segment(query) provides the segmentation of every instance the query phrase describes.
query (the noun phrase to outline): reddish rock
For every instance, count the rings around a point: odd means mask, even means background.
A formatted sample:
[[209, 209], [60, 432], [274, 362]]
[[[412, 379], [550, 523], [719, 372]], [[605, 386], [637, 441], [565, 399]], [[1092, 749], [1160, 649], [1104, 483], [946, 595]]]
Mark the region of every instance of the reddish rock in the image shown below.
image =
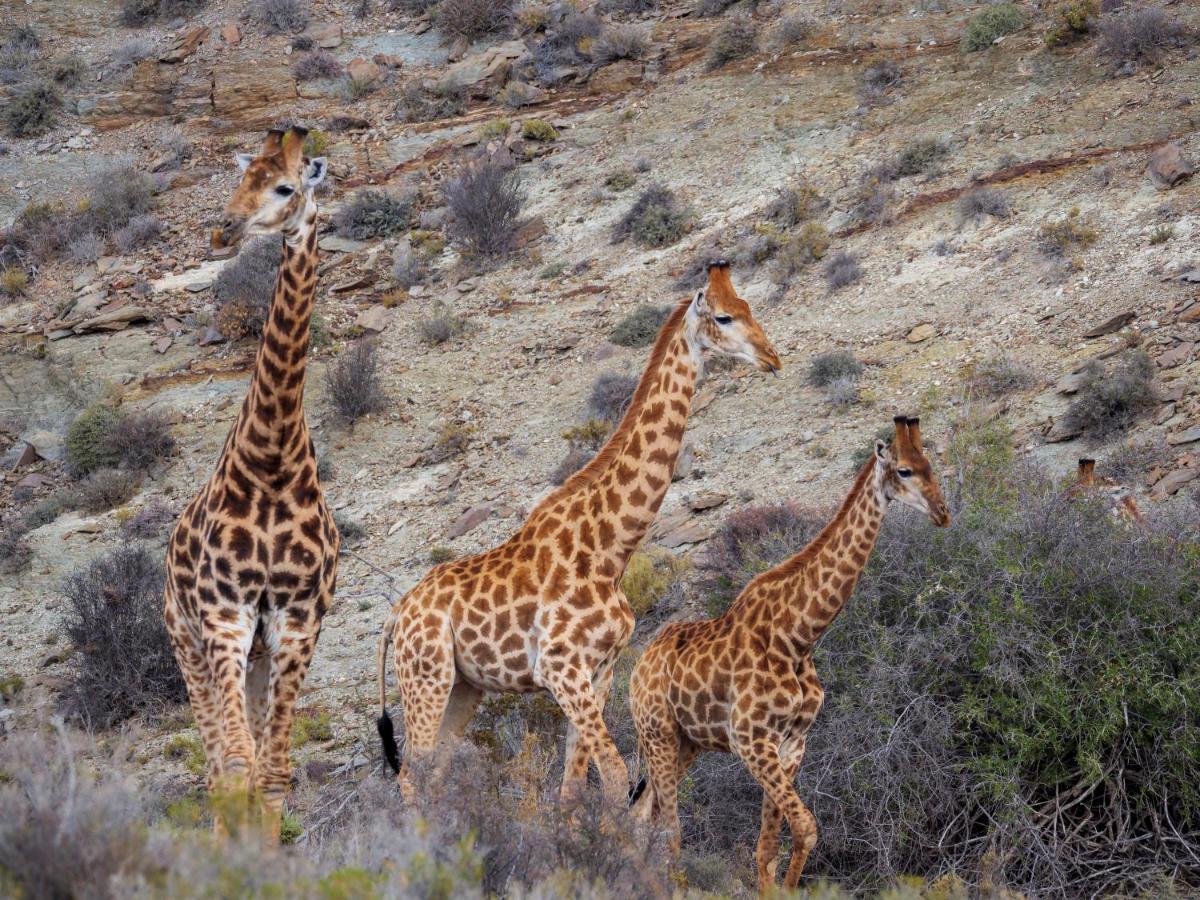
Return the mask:
[[161, 62], [171, 64], [181, 62], [189, 57], [209, 35], [210, 29], [202, 24], [187, 31], [180, 37], [172, 48], [159, 58]]
[[1194, 173], [1194, 168], [1190, 162], [1184, 158], [1177, 142], [1171, 142], [1157, 149], [1151, 154], [1147, 170], [1161, 191], [1168, 189], [1188, 178]]
[[305, 35], [313, 40], [316, 45], [324, 49], [335, 49], [343, 43], [343, 29], [341, 25], [336, 23], [313, 25], [306, 30]]
[[610, 64], [597, 70], [588, 81], [588, 93], [597, 94], [624, 92], [634, 87], [641, 82], [643, 75], [643, 67], [641, 63], [630, 60], [622, 60]]
[[346, 66], [346, 71], [353, 79], [363, 82], [373, 82], [378, 80], [382, 75], [382, 71], [380, 67], [374, 63], [358, 56]]
[[1153, 495], [1156, 500], [1160, 501], [1173, 494], [1200, 475], [1200, 468], [1190, 467], [1182, 467], [1176, 469], [1165, 476], [1154, 485]]
[[384, 68], [395, 69], [401, 69], [403, 66], [403, 59], [396, 55], [381, 53], [377, 53], [372, 57], [373, 62], [379, 66]]
[[[14, 471], [33, 464], [39, 459], [36, 449], [30, 443], [25, 443], [24, 447], [20, 455], [14, 463], [12, 467]], [[35, 476], [29, 476], [17, 486], [23, 485], [28, 479]]]
[[452, 539], [462, 536], [477, 527], [490, 517], [494, 507], [490, 504], [484, 504], [469, 509], [452, 524], [447, 534], [448, 538]]
[[220, 34], [225, 43], [232, 46], [239, 44], [242, 36], [239, 28], [236, 24], [230, 23], [222, 27]]

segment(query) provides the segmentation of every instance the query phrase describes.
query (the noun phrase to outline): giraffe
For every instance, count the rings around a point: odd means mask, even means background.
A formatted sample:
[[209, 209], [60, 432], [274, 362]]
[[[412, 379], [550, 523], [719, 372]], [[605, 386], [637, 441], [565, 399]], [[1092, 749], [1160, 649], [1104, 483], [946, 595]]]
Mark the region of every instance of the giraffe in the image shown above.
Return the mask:
[[732, 752], [742, 760], [764, 791], [756, 856], [760, 892], [774, 887], [782, 819], [786, 816], [793, 836], [793, 851], [784, 886], [795, 887], [817, 838], [816, 822], [792, 784], [805, 750], [805, 738], [824, 697], [812, 658], [813, 647], [847, 602], [874, 546], [887, 508], [894, 500], [926, 513], [937, 527], [949, 526], [951, 517], [930, 464], [923, 452], [918, 419], [897, 417], [890, 446], [879, 440], [834, 518], [802, 551], [752, 580], [722, 616], [707, 620], [669, 624], [657, 634], [635, 666], [630, 682], [630, 703], [641, 751], [650, 774], [633, 792], [634, 814], [641, 820], [653, 819], [668, 830], [672, 863], [679, 853], [678, 784], [700, 751]]
[[[718, 262], [709, 267], [707, 287], [677, 304], [659, 331], [646, 367], [622, 421], [595, 458], [540, 502], [510, 540], [475, 556], [436, 566], [394, 607], [385, 623], [378, 647], [379, 729], [385, 753], [406, 796], [414, 794], [409, 774], [413, 762], [464, 731], [484, 693], [549, 691], [568, 719], [567, 760], [560, 795], [565, 802], [577, 798], [594, 760], [609, 801], [625, 802], [629, 774], [601, 718], [615, 662], [631, 635], [635, 619], [619, 586], [628, 559], [650, 527], [670, 485], [705, 352], [724, 354], [777, 373], [781, 360], [748, 307], [733, 288], [727, 263]], [[403, 707], [406, 742], [402, 766], [387, 707], [386, 656], [391, 645]]]
[[1066, 492], [1065, 496], [1069, 499], [1081, 496], [1100, 495], [1111, 507], [1112, 514], [1127, 524], [1142, 526], [1146, 525], [1146, 519], [1129, 489], [1110, 478], [1097, 478], [1095, 471], [1096, 460], [1090, 458], [1078, 459], [1076, 481]]
[[[243, 176], [210, 240], [215, 251], [235, 247], [245, 235], [282, 234], [282, 258], [246, 398], [228, 436], [213, 474], [183, 512], [168, 544], [164, 615], [207, 757], [207, 789], [241, 797], [251, 790], [261, 798], [267, 838], [277, 840], [284, 796], [290, 781], [289, 741], [294, 707], [334, 592], [340, 537], [324, 500], [316, 472], [316, 457], [303, 412], [303, 392], [316, 278], [316, 205], [312, 193], [327, 172], [324, 158], [304, 158], [305, 129], [271, 130], [260, 155], [236, 157]], [[221, 833], [227, 824], [218, 816], [214, 826]]]

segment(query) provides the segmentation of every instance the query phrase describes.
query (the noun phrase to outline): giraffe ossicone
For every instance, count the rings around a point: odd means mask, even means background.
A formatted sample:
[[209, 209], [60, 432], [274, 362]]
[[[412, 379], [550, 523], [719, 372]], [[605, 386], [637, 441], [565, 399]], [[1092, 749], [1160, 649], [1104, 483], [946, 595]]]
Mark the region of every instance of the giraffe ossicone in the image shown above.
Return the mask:
[[[435, 751], [463, 733], [484, 693], [548, 691], [569, 720], [563, 797], [576, 797], [586, 780], [589, 760], [596, 764], [607, 797], [622, 803], [628, 791], [628, 773], [602, 717], [615, 662], [632, 634], [634, 617], [619, 586], [627, 561], [650, 527], [670, 485], [704, 354], [717, 353], [748, 361], [764, 371], [778, 371], [781, 361], [746, 302], [734, 290], [726, 262], [710, 266], [707, 286], [674, 307], [659, 333], [624, 418], [595, 458], [540, 502], [513, 537], [489, 551], [434, 567], [389, 613], [378, 646], [379, 731], [386, 755], [407, 795], [413, 794], [409, 772], [415, 759]], [[386, 668], [389, 649], [393, 656], [404, 714], [405, 743], [402, 761], [387, 708]]]
[[[214, 473], [184, 510], [168, 544], [163, 616], [185, 681], [207, 759], [209, 789], [262, 803], [267, 837], [277, 841], [284, 797], [290, 782], [290, 732], [296, 702], [334, 592], [340, 539], [318, 481], [315, 451], [304, 416], [303, 392], [316, 280], [316, 204], [312, 191], [325, 175], [325, 160], [304, 158], [305, 129], [271, 130], [259, 155], [237, 161], [243, 176], [210, 239], [215, 250], [233, 249], [247, 235], [282, 234], [282, 257], [245, 401], [229, 433]], [[218, 831], [244, 823], [216, 819]]]
[[835, 516], [803, 550], [749, 582], [724, 614], [713, 619], [669, 624], [657, 634], [635, 666], [630, 681], [630, 704], [648, 777], [631, 798], [636, 816], [654, 821], [669, 830], [672, 864], [679, 851], [678, 786], [698, 752], [713, 751], [736, 753], [763, 788], [762, 820], [756, 854], [761, 892], [774, 888], [783, 818], [791, 827], [793, 852], [783, 885], [795, 887], [818, 834], [815, 820], [792, 783], [805, 751], [805, 737], [822, 704], [823, 693], [811, 656], [815, 644], [850, 598], [876, 541], [887, 508], [895, 501], [924, 512], [937, 527], [949, 526], [951, 516], [922, 445], [919, 420], [897, 416], [892, 443], [878, 442]]

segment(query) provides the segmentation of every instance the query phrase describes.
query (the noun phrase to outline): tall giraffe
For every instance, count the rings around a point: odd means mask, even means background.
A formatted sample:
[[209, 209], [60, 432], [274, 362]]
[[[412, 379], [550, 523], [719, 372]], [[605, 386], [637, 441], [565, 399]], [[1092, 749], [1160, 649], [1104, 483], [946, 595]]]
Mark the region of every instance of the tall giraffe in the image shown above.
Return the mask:
[[[646, 367], [620, 425], [594, 459], [543, 500], [509, 541], [477, 555], [437, 566], [395, 606], [386, 621], [378, 648], [379, 728], [386, 754], [406, 795], [413, 791], [408, 773], [414, 759], [464, 731], [484, 692], [549, 691], [570, 721], [562, 797], [575, 798], [586, 779], [589, 760], [595, 760], [608, 798], [623, 802], [629, 775], [601, 717], [616, 660], [631, 634], [635, 618], [619, 586], [628, 558], [650, 528], [670, 484], [706, 351], [746, 360], [765, 371], [778, 371], [781, 361], [746, 303], [734, 291], [726, 262], [710, 266], [708, 286], [677, 305], [659, 332]], [[406, 743], [402, 768], [386, 704], [386, 653], [391, 644], [403, 704]]]
[[304, 158], [305, 129], [271, 130], [259, 156], [238, 155], [243, 177], [211, 238], [214, 250], [236, 246], [245, 235], [282, 234], [282, 258], [246, 398], [226, 441], [213, 475], [184, 511], [168, 545], [164, 614], [208, 760], [208, 787], [241, 794], [251, 789], [262, 796], [267, 834], [277, 839], [284, 796], [290, 781], [289, 741], [294, 707], [335, 589], [340, 535], [326, 506], [316, 472], [316, 457], [303, 412], [303, 391], [316, 277], [316, 205], [312, 190], [325, 178], [326, 160]]
[[940, 528], [950, 525], [950, 514], [933, 471], [922, 449], [918, 419], [897, 418], [891, 445], [879, 441], [832, 521], [799, 553], [750, 581], [724, 614], [714, 619], [666, 625], [655, 637], [632, 671], [630, 702], [641, 752], [649, 768], [648, 784], [640, 785], [634, 809], [639, 818], [652, 818], [670, 830], [672, 861], [679, 851], [678, 784], [700, 751], [731, 752], [738, 755], [764, 790], [757, 856], [760, 892], [774, 886], [782, 818], [786, 816], [792, 832], [793, 851], [784, 886], [795, 887], [817, 836], [816, 821], [797, 793], [793, 782], [804, 753], [806, 735], [824, 699], [812, 658], [814, 645], [848, 601], [873, 549], [887, 508], [894, 500], [922, 511]]

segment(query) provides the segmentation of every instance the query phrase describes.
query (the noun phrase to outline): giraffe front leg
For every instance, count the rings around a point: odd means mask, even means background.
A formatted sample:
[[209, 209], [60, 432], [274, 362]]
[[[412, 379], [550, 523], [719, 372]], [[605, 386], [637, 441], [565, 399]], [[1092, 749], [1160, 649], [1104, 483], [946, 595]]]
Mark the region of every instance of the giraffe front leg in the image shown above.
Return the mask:
[[[791, 830], [793, 847], [791, 860], [784, 881], [784, 887], [793, 888], [798, 884], [806, 861], [817, 840], [817, 830], [815, 818], [796, 792], [794, 784], [796, 765], [786, 765], [780, 760], [778, 739], [764, 729], [757, 729], [748, 735], [738, 739], [736, 750], [764, 791], [764, 827], [767, 816], [766, 799], [782, 814], [787, 820]], [[765, 873], [769, 877], [765, 886], [773, 887], [778, 853], [778, 822], [773, 839], [774, 849], [770, 859], [756, 855], [759, 866], [760, 890]], [[760, 833], [759, 850], [763, 850], [764, 837]]]
[[214, 683], [213, 692], [218, 701], [221, 730], [221, 759], [217, 775], [211, 787], [213, 795], [215, 828], [236, 832], [246, 824], [250, 787], [252, 783], [255, 745], [248, 723], [245, 692], [247, 663], [255, 626], [253, 612], [243, 609], [233, 611], [232, 618], [213, 623], [214, 616], [206, 619], [202, 631], [205, 655], [209, 662]]
[[[560, 800], [565, 803], [574, 803], [581, 797], [586, 783], [588, 767], [591, 757], [580, 741], [578, 730], [569, 719], [566, 739], [564, 776], [560, 792]], [[602, 672], [593, 679], [593, 688], [602, 716], [610, 692], [614, 669], [612, 664], [608, 662]], [[601, 765], [597, 759], [597, 769]]]

